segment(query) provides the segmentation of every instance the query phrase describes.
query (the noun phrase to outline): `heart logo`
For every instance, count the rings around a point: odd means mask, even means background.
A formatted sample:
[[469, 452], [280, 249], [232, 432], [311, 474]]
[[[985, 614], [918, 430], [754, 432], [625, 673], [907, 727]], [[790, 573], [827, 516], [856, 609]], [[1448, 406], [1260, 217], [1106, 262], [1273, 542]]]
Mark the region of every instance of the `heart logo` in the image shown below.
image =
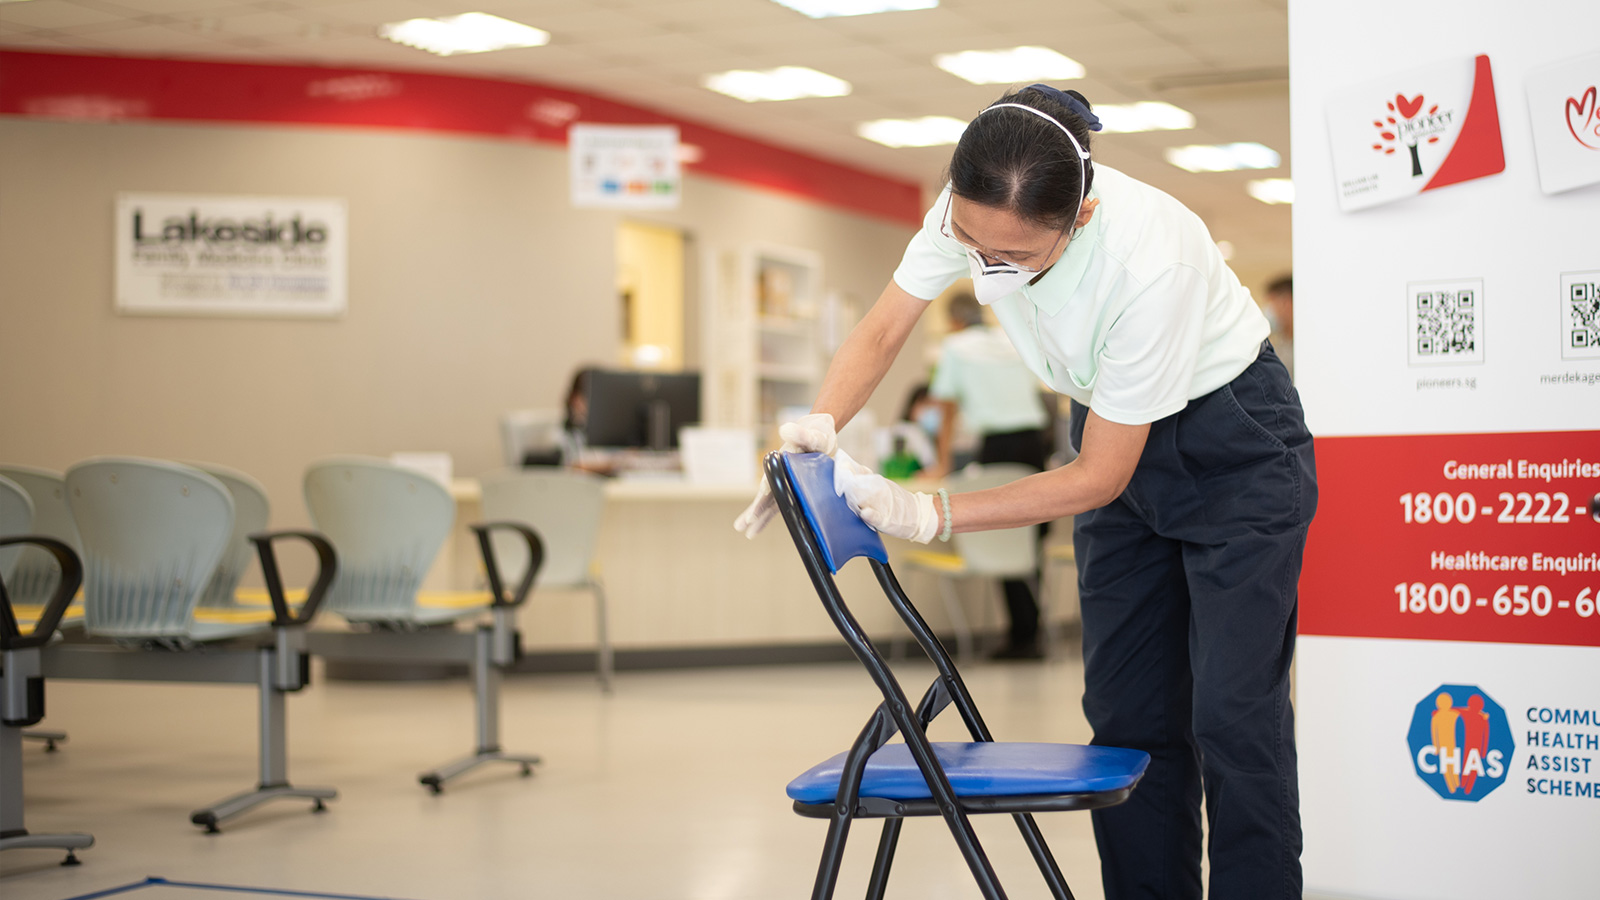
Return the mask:
[[1578, 98], [1567, 98], [1565, 106], [1566, 117], [1569, 130], [1580, 143], [1591, 149], [1600, 150], [1600, 111], [1597, 106], [1597, 86], [1591, 86]]
[[1421, 108], [1424, 101], [1423, 95], [1418, 95], [1414, 98], [1408, 100], [1402, 95], [1397, 95], [1395, 99], [1398, 110], [1404, 118], [1409, 119], [1414, 117]]

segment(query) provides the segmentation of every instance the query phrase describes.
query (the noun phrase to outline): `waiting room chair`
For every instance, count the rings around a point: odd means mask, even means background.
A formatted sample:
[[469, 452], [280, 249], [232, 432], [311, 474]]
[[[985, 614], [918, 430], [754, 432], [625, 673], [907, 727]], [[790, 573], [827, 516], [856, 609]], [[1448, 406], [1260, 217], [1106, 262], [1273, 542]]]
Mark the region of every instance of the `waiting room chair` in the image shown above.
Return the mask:
[[[1039, 577], [1039, 538], [1036, 525], [1018, 528], [953, 534], [949, 553], [931, 549], [910, 551], [905, 559], [912, 568], [931, 573], [938, 578], [940, 596], [956, 638], [958, 659], [969, 663], [974, 657], [974, 636], [959, 597], [957, 581], [980, 578], [990, 585], [1007, 578], [1031, 582], [1043, 622], [1048, 625], [1051, 613], [1040, 590]], [[1037, 472], [1032, 466], [1002, 463], [985, 465], [971, 464], [944, 481], [944, 486], [951, 495], [1003, 486]]]
[[[328, 607], [365, 632], [313, 634], [312, 649], [330, 659], [396, 662], [468, 662], [473, 674], [476, 700], [476, 747], [472, 754], [419, 775], [419, 782], [438, 794], [446, 781], [490, 761], [512, 762], [528, 776], [539, 757], [506, 753], [499, 744], [499, 695], [501, 675], [518, 656], [514, 609], [526, 600], [544, 555], [539, 536], [521, 524], [493, 522], [473, 526], [490, 578], [490, 591], [473, 605], [428, 606], [418, 602], [419, 586], [454, 525], [454, 501], [445, 487], [427, 475], [376, 458], [338, 457], [311, 464], [304, 477], [305, 499], [313, 521], [338, 549], [341, 570], [329, 593]], [[516, 590], [504, 590], [490, 537], [496, 531], [511, 531], [522, 540], [524, 556], [531, 560]], [[466, 633], [452, 627], [458, 621], [485, 617], [490, 621]]]
[[[884, 698], [849, 750], [819, 764], [792, 781], [786, 789], [798, 814], [830, 821], [812, 900], [832, 898], [850, 825], [862, 818], [885, 818], [867, 894], [868, 900], [882, 900], [903, 819], [910, 816], [941, 816], [946, 822], [985, 899], [1000, 900], [1006, 895], [971, 825], [970, 815], [985, 813], [1012, 814], [1055, 900], [1073, 897], [1032, 815], [1036, 812], [1104, 808], [1127, 799], [1148, 766], [1149, 754], [1131, 749], [1063, 744], [995, 742], [951, 658], [903, 590], [889, 566], [883, 542], [833, 491], [833, 460], [825, 455], [772, 453], [766, 459], [765, 470], [777, 504], [825, 609], [858, 660], [863, 664]], [[858, 556], [866, 557], [884, 593], [939, 672], [917, 706], [911, 706], [892, 670], [856, 621], [833, 577], [845, 563]], [[926, 727], [953, 702], [972, 739], [966, 742], [929, 742]], [[886, 743], [898, 732], [904, 743]]]
[[[0, 534], [28, 534], [56, 539], [68, 545], [81, 561], [81, 544], [66, 501], [65, 484], [61, 475], [48, 470], [17, 466], [0, 466], [0, 480], [8, 480], [25, 492], [33, 507], [32, 523], [27, 528], [15, 529], [0, 525]], [[0, 577], [5, 580], [13, 610], [20, 620], [39, 618], [44, 606], [53, 594], [61, 576], [60, 562], [40, 546], [24, 545], [17, 554], [0, 554]], [[24, 739], [44, 743], [47, 752], [54, 752], [68, 737], [66, 733], [52, 730], [30, 729], [22, 734]], [[70, 605], [58, 627], [82, 625], [81, 612], [74, 613]], [[0, 496], [0, 507], [8, 502]]]
[[[99, 680], [171, 681], [252, 684], [257, 687], [260, 706], [259, 776], [256, 788], [195, 811], [190, 820], [214, 833], [222, 821], [272, 799], [310, 798], [318, 812], [337, 792], [330, 788], [292, 786], [287, 778], [285, 697], [309, 684], [309, 659], [305, 652], [305, 631], [338, 567], [331, 547], [323, 537], [310, 532], [288, 531], [252, 535], [272, 601], [272, 610], [217, 621], [196, 619], [198, 601], [226, 547], [233, 528], [234, 506], [226, 486], [194, 467], [164, 461], [128, 458], [98, 458], [76, 464], [65, 475], [68, 500], [83, 543], [86, 632], [100, 642], [56, 644], [44, 650], [45, 676]], [[290, 610], [275, 560], [273, 542], [287, 537], [308, 542], [319, 557], [316, 581], [299, 610]]]
[[257, 480], [245, 473], [222, 466], [208, 463], [189, 463], [222, 483], [228, 491], [234, 506], [233, 526], [222, 555], [199, 601], [200, 607], [211, 609], [229, 609], [241, 606], [235, 594], [252, 557], [254, 548], [248, 536], [266, 530], [269, 522], [270, 506], [265, 489]]
[[38, 723], [45, 715], [45, 688], [42, 672], [41, 649], [51, 640], [81, 582], [82, 570], [78, 556], [67, 543], [41, 535], [18, 534], [9, 530], [7, 509], [14, 501], [5, 498], [16, 483], [0, 479], [0, 547], [29, 546], [53, 561], [56, 567], [55, 588], [30, 630], [22, 630], [9, 598], [4, 577], [0, 575], [0, 850], [49, 847], [68, 851], [61, 865], [78, 865], [75, 851], [94, 845], [94, 837], [82, 833], [30, 834], [25, 826], [21, 748], [24, 727]]
[[[604, 505], [604, 478], [578, 470], [536, 469], [500, 469], [481, 477], [483, 513], [489, 520], [522, 522], [535, 530], [543, 539], [544, 557], [535, 586], [539, 589], [577, 589], [591, 591], [595, 604], [597, 647], [597, 672], [603, 691], [611, 691], [614, 665], [603, 584], [595, 571], [594, 557]], [[509, 576], [524, 572], [530, 559], [522, 544], [506, 535], [496, 539], [495, 550], [503, 572]]]

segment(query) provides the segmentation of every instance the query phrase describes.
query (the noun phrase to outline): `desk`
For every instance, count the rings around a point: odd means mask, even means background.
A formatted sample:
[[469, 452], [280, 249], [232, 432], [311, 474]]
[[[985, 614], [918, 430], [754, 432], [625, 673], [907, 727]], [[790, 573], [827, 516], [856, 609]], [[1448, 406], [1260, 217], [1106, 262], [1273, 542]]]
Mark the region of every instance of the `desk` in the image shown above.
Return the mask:
[[[753, 541], [733, 530], [732, 522], [754, 495], [750, 484], [697, 485], [678, 481], [618, 478], [608, 481], [597, 557], [609, 604], [612, 642], [619, 650], [818, 644], [838, 641], [838, 633], [824, 611], [782, 522], [775, 520]], [[518, 614], [525, 647], [535, 651], [589, 649], [595, 642], [591, 600], [581, 592], [538, 590]], [[482, 520], [481, 491], [474, 479], [456, 479], [451, 486], [458, 505], [455, 534], [424, 584], [433, 590], [482, 588], [482, 568], [475, 539], [466, 524]], [[897, 636], [905, 632], [865, 562], [848, 564], [837, 580], [864, 628], [873, 636]], [[902, 581], [936, 630], [946, 630], [943, 609], [933, 598], [933, 580], [902, 570]], [[972, 622], [999, 622], [1002, 614], [976, 590], [968, 600]], [[892, 558], [904, 547], [904, 542], [888, 540]]]

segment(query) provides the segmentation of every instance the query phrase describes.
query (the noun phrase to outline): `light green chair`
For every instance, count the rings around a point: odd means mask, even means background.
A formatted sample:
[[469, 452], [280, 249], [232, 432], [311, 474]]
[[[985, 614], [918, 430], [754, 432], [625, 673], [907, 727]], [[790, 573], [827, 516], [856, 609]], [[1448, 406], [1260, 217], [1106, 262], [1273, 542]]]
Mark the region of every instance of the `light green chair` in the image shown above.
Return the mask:
[[[338, 567], [328, 541], [307, 531], [253, 534], [273, 603], [272, 611], [198, 621], [195, 614], [200, 599], [228, 545], [234, 526], [234, 502], [223, 482], [193, 467], [168, 461], [128, 458], [96, 458], [74, 465], [65, 475], [67, 498], [83, 544], [86, 632], [101, 642], [59, 644], [45, 649], [45, 676], [99, 680], [174, 681], [251, 684], [258, 688], [260, 711], [259, 777], [255, 788], [193, 812], [190, 821], [216, 833], [220, 822], [272, 799], [310, 798], [318, 812], [337, 794], [332, 788], [296, 787], [288, 783], [285, 696], [303, 688], [310, 680], [304, 633]], [[316, 581], [298, 612], [287, 606], [271, 543], [285, 536], [305, 540], [316, 550], [319, 562]]]
[[[328, 595], [329, 608], [362, 630], [352, 633], [321, 632], [312, 636], [311, 649], [328, 659], [396, 663], [436, 662], [467, 663], [473, 676], [476, 707], [476, 743], [473, 753], [421, 774], [418, 782], [438, 794], [445, 782], [483, 764], [497, 761], [514, 763], [526, 777], [540, 758], [504, 752], [499, 741], [499, 694], [502, 674], [518, 656], [514, 609], [527, 599], [544, 553], [539, 538], [529, 527], [512, 522], [474, 525], [492, 585], [479, 604], [435, 606], [418, 603], [420, 585], [454, 525], [454, 501], [445, 487], [428, 475], [373, 458], [337, 457], [311, 464], [304, 477], [305, 500], [313, 522], [339, 549], [340, 573]], [[520, 537], [523, 556], [535, 562], [511, 590], [499, 577], [492, 540], [493, 531], [513, 531]], [[468, 632], [450, 626], [467, 619], [478, 620]]]
[[[593, 564], [604, 503], [604, 478], [580, 471], [537, 467], [500, 469], [481, 476], [483, 513], [488, 520], [520, 522], [532, 528], [542, 539], [545, 555], [534, 586], [539, 589], [577, 589], [591, 592], [595, 601], [597, 649], [597, 672], [603, 691], [611, 691], [614, 667], [604, 589]], [[507, 577], [519, 578], [530, 561], [525, 546], [507, 534], [494, 537], [495, 555]]]
[[440, 624], [483, 613], [490, 599], [485, 594], [483, 607], [450, 608], [420, 606], [417, 595], [423, 580], [453, 528], [455, 504], [447, 489], [433, 478], [380, 459], [361, 457], [336, 457], [311, 464], [304, 476], [305, 500], [314, 526], [331, 540], [339, 553], [340, 571], [328, 595], [326, 608], [352, 622], [404, 630]]

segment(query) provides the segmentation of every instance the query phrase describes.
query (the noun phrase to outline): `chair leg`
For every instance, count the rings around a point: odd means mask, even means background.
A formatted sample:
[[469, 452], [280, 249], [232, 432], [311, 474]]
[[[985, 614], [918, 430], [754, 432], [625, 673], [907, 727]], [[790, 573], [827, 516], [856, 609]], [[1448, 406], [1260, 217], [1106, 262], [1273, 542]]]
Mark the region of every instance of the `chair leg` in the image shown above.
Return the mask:
[[886, 818], [883, 827], [865, 900], [882, 900], [887, 884], [901, 828], [904, 820], [900, 818]]
[[819, 862], [818, 872], [811, 900], [831, 900], [837, 880], [843, 857], [843, 852], [851, 821], [848, 816], [836, 812], [830, 820], [822, 856]]
[[613, 688], [614, 662], [613, 652], [609, 637], [608, 616], [604, 588], [599, 578], [592, 578], [590, 583], [596, 604], [597, 654], [597, 667], [599, 680], [603, 692], [610, 693]]
[[286, 692], [277, 688], [274, 683], [275, 650], [263, 647], [258, 654], [259, 728], [259, 783], [256, 789], [238, 794], [193, 812], [191, 822], [205, 828], [208, 833], [220, 833], [220, 822], [271, 800], [295, 798], [314, 800], [313, 812], [322, 812], [326, 808], [323, 801], [337, 798], [336, 789], [320, 787], [296, 788], [290, 784], [287, 774]]
[[95, 842], [92, 835], [82, 833], [30, 834], [24, 825], [23, 769], [21, 752], [22, 730], [16, 727], [0, 725], [0, 851], [12, 849], [41, 848], [65, 849], [68, 853], [61, 865], [78, 865], [75, 850], [90, 847]]
[[496, 761], [505, 761], [520, 765], [522, 776], [532, 775], [532, 766], [542, 762], [538, 756], [508, 754], [501, 749], [499, 741], [499, 696], [502, 674], [493, 659], [493, 629], [485, 626], [477, 629], [474, 635], [474, 651], [473, 666], [475, 697], [476, 748], [474, 753], [446, 764], [419, 776], [419, 782], [435, 794], [441, 793], [445, 782], [485, 763]]
[[958, 659], [964, 663], [971, 662], [974, 656], [973, 637], [953, 579], [943, 576], [939, 577], [940, 595], [953, 628], [956, 633]]
[[1031, 814], [1019, 814], [1014, 817], [1023, 836], [1039, 867], [1054, 900], [1074, 900], [1074, 897], [1048, 847], [1039, 828]]

